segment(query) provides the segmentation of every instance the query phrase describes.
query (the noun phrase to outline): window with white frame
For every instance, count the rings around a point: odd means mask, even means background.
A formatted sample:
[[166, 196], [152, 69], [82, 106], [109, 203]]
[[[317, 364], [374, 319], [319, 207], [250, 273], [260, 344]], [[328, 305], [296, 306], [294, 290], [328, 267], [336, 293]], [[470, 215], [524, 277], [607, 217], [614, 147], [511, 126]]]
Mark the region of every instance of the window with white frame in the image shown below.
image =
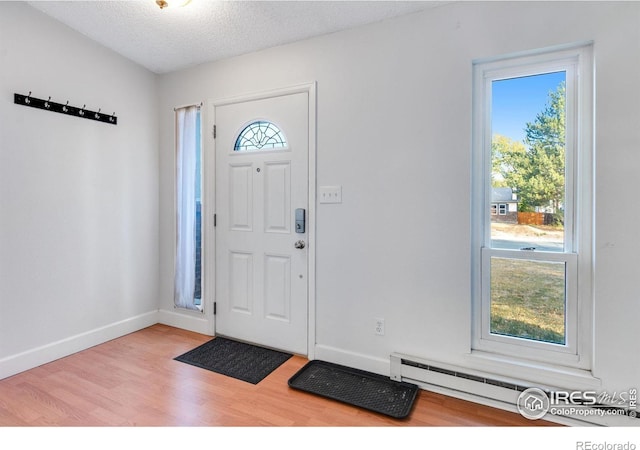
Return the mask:
[[175, 113], [176, 151], [175, 155], [176, 173], [175, 196], [176, 226], [175, 259], [174, 290], [174, 303], [176, 307], [202, 311], [202, 154], [201, 131], [201, 116], [200, 105], [176, 108]]
[[[590, 368], [593, 303], [591, 283], [592, 195], [593, 152], [592, 148], [593, 86], [591, 45], [584, 45], [560, 50], [475, 62], [474, 67], [473, 236], [473, 350], [584, 369]], [[518, 211], [533, 219], [526, 224], [499, 224], [490, 220], [496, 209], [491, 203], [491, 190], [500, 187], [517, 188], [519, 198]], [[498, 214], [506, 214], [506, 205], [499, 204]]]

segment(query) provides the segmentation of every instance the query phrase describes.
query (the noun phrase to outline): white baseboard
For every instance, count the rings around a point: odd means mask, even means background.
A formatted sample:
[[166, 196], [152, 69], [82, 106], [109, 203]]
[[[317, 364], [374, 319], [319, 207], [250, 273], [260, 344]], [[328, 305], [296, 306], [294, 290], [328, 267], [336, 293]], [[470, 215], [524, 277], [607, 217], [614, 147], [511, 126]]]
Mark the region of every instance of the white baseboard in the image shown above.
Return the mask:
[[314, 359], [320, 360], [337, 364], [386, 376], [390, 376], [390, 359], [374, 358], [368, 355], [347, 351], [333, 347], [317, 344], [314, 348]]
[[210, 336], [214, 335], [212, 320], [209, 320], [202, 312], [179, 309], [169, 310], [162, 309], [158, 311], [158, 322], [162, 324], [190, 331], [203, 334]]
[[83, 350], [142, 329], [158, 323], [158, 311], [152, 311], [98, 328], [16, 354], [0, 359], [0, 380]]

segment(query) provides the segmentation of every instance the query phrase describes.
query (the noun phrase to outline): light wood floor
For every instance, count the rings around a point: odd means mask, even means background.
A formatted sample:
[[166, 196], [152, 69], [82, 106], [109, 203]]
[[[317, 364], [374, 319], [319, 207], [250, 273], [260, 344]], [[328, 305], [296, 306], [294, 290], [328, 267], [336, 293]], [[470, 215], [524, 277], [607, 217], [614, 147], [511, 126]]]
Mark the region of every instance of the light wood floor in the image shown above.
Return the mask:
[[311, 426], [315, 427], [458, 426], [546, 426], [554, 424], [542, 421], [530, 421], [516, 414], [421, 390], [409, 419], [397, 420], [289, 388], [286, 381], [308, 361], [298, 356], [293, 357], [257, 385], [244, 382], [173, 360], [177, 356], [211, 339], [211, 337], [162, 325], [156, 325], [0, 381], [0, 426], [26, 427], [79, 426], [211, 426], [292, 427]]

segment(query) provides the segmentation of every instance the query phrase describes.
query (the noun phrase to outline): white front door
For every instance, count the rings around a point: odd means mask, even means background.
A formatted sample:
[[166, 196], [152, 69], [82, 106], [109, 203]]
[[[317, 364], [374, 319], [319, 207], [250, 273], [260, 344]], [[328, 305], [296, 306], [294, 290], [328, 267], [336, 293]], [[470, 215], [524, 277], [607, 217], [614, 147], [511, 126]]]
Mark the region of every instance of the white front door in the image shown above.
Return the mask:
[[215, 268], [216, 334], [300, 354], [307, 355], [308, 293], [308, 219], [303, 233], [296, 229], [296, 211], [308, 218], [309, 178], [309, 92], [300, 92], [255, 100], [233, 102], [215, 107], [216, 199], [216, 263]]

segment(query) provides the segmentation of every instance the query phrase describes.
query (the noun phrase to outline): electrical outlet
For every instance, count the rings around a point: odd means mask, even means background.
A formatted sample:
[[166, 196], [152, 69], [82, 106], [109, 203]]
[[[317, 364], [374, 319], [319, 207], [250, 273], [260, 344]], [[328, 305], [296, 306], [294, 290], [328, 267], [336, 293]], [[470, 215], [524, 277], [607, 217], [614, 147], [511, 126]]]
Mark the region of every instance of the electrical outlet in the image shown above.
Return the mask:
[[385, 320], [382, 318], [376, 318], [375, 321], [375, 334], [378, 335], [383, 336], [385, 333]]

